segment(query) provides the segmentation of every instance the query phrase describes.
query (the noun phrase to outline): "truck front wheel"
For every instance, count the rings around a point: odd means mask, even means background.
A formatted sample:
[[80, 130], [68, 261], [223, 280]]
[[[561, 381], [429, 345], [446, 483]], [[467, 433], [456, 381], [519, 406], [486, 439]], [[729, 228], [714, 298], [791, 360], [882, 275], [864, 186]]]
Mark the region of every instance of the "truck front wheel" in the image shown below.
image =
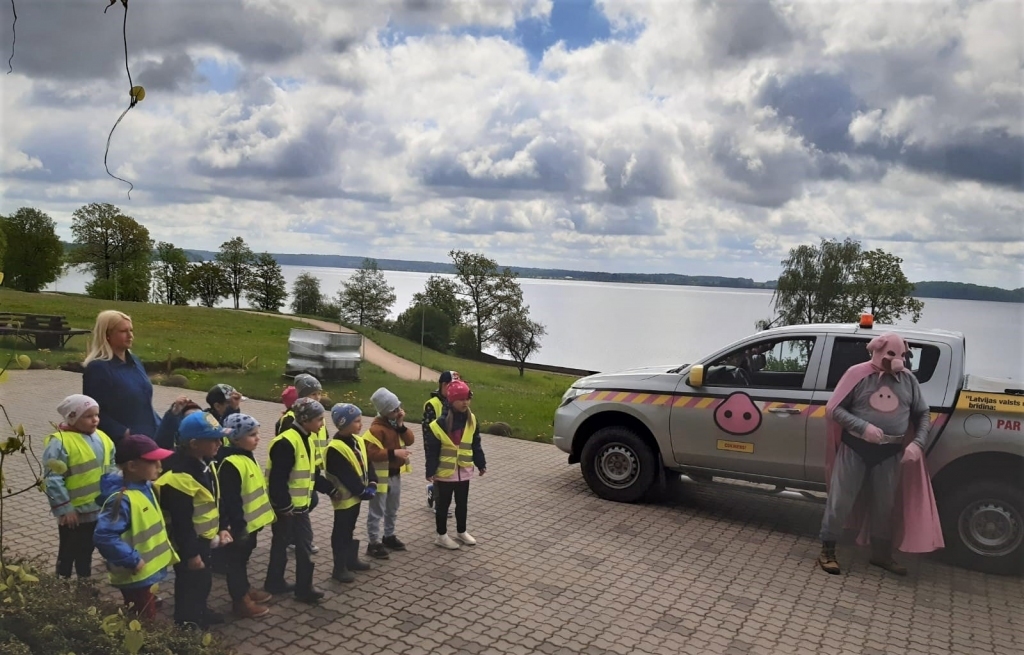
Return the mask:
[[997, 479], [972, 482], [951, 491], [940, 502], [940, 510], [946, 547], [956, 562], [975, 570], [999, 574], [1014, 574], [1024, 569], [1024, 491], [1009, 482]]
[[625, 427], [609, 426], [596, 431], [585, 443], [581, 456], [581, 467], [584, 478], [592, 491], [601, 498], [618, 502], [634, 503], [642, 499], [655, 481], [657, 473], [657, 458], [651, 447], [635, 432]]

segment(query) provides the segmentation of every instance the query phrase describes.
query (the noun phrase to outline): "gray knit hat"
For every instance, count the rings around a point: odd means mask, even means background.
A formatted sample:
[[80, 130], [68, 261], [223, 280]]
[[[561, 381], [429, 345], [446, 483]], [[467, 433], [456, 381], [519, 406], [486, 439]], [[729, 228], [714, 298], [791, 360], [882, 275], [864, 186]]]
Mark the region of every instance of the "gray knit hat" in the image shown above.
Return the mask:
[[379, 416], [385, 416], [400, 407], [401, 403], [398, 397], [394, 393], [387, 389], [382, 387], [375, 391], [371, 397], [371, 401]]
[[300, 398], [293, 404], [292, 408], [295, 418], [295, 422], [300, 424], [314, 419], [324, 414], [325, 410], [323, 406], [318, 402], [310, 398]]
[[315, 377], [309, 374], [304, 373], [294, 376], [293, 385], [296, 390], [298, 398], [303, 398], [317, 392], [322, 391], [322, 385]]

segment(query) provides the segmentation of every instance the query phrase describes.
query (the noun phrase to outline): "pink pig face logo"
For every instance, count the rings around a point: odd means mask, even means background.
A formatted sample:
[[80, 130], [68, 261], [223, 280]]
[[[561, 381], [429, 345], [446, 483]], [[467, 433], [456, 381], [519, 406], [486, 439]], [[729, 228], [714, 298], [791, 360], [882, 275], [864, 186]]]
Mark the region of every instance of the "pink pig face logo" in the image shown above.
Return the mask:
[[888, 413], [895, 412], [899, 407], [899, 399], [889, 386], [882, 386], [876, 392], [872, 394], [869, 400], [869, 405], [875, 410], [882, 413]]
[[730, 434], [740, 436], [753, 433], [759, 428], [762, 422], [762, 413], [750, 396], [742, 392], [734, 392], [727, 397], [716, 409], [714, 413], [714, 419], [717, 426], [723, 431]]

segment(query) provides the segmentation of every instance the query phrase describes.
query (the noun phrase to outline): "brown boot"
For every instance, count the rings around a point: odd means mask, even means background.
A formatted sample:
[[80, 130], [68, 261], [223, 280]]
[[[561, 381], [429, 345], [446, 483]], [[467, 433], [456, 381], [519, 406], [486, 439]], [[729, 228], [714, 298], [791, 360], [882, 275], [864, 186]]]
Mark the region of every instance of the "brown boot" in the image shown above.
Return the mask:
[[261, 617], [269, 613], [269, 608], [265, 606], [255, 603], [249, 596], [245, 596], [242, 600], [234, 602], [234, 613], [240, 618], [256, 618]]
[[273, 597], [273, 595], [267, 592], [252, 587], [247, 594], [248, 598], [257, 604], [264, 604], [270, 601]]
[[898, 576], [906, 576], [908, 572], [906, 568], [897, 563], [892, 556], [892, 542], [889, 540], [881, 540], [872, 538], [872, 555], [868, 563], [884, 569]]
[[836, 558], [836, 545], [834, 541], [826, 541], [822, 543], [822, 549], [816, 563], [826, 572], [833, 575], [839, 575], [841, 572], [839, 564]]

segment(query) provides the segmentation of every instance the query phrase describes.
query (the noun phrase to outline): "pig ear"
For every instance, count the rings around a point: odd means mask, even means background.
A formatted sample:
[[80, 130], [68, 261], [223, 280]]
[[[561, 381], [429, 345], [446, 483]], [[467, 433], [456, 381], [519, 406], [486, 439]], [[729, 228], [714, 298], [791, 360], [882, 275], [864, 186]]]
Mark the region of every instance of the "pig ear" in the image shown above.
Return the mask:
[[885, 347], [885, 339], [883, 335], [875, 337], [868, 343], [866, 347], [868, 351], [872, 353]]

